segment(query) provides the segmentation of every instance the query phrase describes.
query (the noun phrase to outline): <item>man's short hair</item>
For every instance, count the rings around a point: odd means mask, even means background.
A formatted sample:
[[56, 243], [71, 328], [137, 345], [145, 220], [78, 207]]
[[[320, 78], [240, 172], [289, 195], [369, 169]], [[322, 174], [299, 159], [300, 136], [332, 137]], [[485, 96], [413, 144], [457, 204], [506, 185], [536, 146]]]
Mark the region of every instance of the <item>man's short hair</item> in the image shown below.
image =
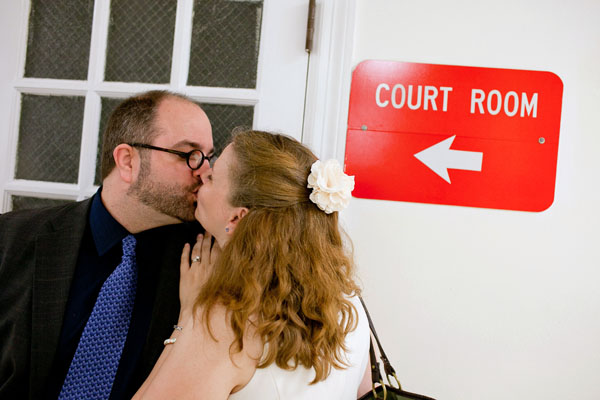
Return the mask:
[[101, 169], [102, 181], [106, 178], [115, 167], [115, 162], [113, 156], [113, 151], [119, 144], [126, 143], [143, 143], [150, 144], [158, 133], [154, 126], [154, 122], [159, 104], [164, 100], [168, 98], [177, 98], [191, 102], [194, 102], [189, 97], [180, 94], [167, 91], [149, 91], [129, 98], [120, 103], [110, 116], [105, 130], [103, 134], [103, 143], [101, 155]]

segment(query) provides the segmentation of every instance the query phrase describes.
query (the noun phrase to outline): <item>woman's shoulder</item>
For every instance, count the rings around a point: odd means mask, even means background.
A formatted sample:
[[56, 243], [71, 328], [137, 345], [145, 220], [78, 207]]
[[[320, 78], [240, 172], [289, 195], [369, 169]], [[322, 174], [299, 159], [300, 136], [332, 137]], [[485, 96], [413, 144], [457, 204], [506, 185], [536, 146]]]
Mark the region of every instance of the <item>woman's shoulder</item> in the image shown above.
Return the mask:
[[194, 332], [193, 337], [197, 345], [214, 353], [214, 357], [222, 360], [222, 358], [225, 353], [229, 354], [234, 364], [241, 362], [245, 364], [250, 360], [251, 364], [255, 365], [262, 354], [263, 344], [250, 320], [246, 323], [242, 348], [240, 352], [235, 345], [236, 335], [231, 322], [231, 313], [226, 307], [221, 304], [216, 304], [211, 307], [209, 312], [203, 307], [198, 308], [194, 316], [189, 318], [189, 324]]
[[253, 376], [258, 360], [257, 354], [262, 347], [255, 335], [246, 335], [242, 351], [238, 351], [234, 344], [235, 335], [228, 318], [229, 314], [223, 306], [214, 306], [208, 316], [208, 320], [203, 319], [204, 312], [201, 308], [194, 314], [180, 320], [179, 324], [182, 328], [175, 336], [176, 341], [169, 345], [169, 353], [156, 376], [144, 395], [149, 398], [164, 398], [168, 392], [171, 398], [223, 398], [247, 384]]

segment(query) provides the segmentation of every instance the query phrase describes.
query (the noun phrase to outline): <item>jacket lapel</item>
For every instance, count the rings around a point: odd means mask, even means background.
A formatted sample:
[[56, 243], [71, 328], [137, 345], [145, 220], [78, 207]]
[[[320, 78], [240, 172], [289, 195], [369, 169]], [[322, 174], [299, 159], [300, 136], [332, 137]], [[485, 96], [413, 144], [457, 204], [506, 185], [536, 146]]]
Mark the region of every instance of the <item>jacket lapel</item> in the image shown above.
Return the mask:
[[52, 221], [47, 233], [39, 236], [36, 241], [34, 258], [35, 262], [35, 270], [33, 280], [31, 353], [30, 398], [41, 398], [46, 384], [43, 378], [48, 376], [54, 358], [62, 327], [65, 309], [71, 283], [75, 270], [81, 242], [87, 221], [87, 216], [90, 200], [78, 204], [67, 213], [59, 215]]

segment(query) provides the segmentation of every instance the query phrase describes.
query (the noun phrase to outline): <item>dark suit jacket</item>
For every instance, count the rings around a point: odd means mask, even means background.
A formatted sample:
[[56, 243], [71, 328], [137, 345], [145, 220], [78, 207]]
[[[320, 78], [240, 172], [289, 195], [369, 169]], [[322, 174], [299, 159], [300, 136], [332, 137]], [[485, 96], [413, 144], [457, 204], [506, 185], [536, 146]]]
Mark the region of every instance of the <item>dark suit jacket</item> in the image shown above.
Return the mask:
[[[91, 202], [89, 198], [85, 201], [57, 207], [8, 213], [0, 216], [0, 399], [41, 399], [54, 357], [62, 326], [65, 309]], [[130, 397], [139, 388], [148, 375], [163, 349], [162, 341], [172, 333], [172, 324], [176, 322], [179, 311], [178, 287], [179, 279], [179, 261], [183, 243], [191, 238], [180, 230], [174, 230], [174, 234], [165, 239], [162, 265], [150, 326], [144, 347], [133, 378], [127, 387]]]

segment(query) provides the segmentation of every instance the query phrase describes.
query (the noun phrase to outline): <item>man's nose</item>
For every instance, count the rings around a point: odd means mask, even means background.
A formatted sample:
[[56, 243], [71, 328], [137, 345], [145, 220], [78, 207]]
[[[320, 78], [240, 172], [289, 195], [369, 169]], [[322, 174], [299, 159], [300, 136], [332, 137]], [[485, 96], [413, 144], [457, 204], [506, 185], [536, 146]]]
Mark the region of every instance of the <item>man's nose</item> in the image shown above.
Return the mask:
[[208, 160], [205, 160], [203, 164], [197, 169], [193, 171], [193, 175], [198, 179], [204, 181], [204, 177], [206, 173], [206, 172], [210, 170], [210, 166]]

